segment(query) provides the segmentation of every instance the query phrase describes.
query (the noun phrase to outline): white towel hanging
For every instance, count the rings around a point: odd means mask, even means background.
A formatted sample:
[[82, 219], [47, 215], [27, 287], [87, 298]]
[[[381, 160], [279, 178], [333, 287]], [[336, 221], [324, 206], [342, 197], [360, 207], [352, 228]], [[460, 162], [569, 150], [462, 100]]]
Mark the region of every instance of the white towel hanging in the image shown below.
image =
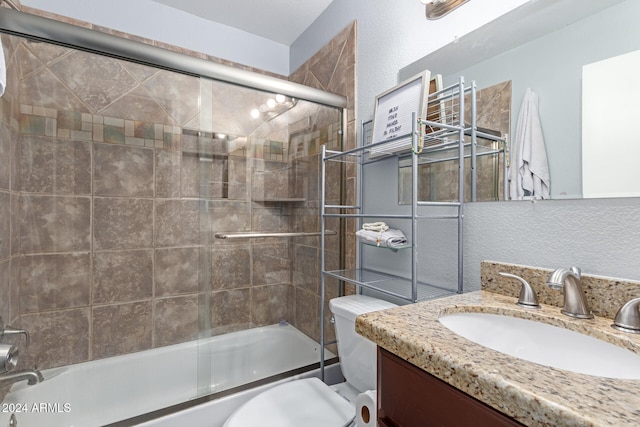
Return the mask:
[[529, 87], [525, 93], [517, 123], [511, 162], [509, 170], [510, 198], [514, 200], [521, 200], [525, 198], [549, 199], [550, 178], [546, 151], [538, 109], [538, 97]]

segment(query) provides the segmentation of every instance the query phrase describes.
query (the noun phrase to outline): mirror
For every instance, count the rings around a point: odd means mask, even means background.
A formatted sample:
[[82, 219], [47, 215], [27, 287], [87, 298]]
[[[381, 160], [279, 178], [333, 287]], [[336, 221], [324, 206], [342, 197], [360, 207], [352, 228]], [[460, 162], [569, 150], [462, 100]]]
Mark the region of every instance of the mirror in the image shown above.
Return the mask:
[[[515, 134], [516, 122], [525, 90], [530, 87], [539, 97], [539, 112], [543, 130], [551, 178], [550, 194], [552, 199], [583, 198], [583, 150], [582, 83], [583, 67], [610, 58], [640, 50], [640, 38], [637, 31], [637, 18], [640, 14], [640, 2], [633, 0], [538, 0], [526, 3], [511, 12], [400, 70], [399, 81], [424, 69], [443, 76], [444, 86], [452, 84], [462, 75], [469, 82], [474, 79], [479, 90], [505, 81], [512, 81], [511, 135]], [[629, 108], [624, 101], [638, 101], [627, 94], [613, 108], [622, 110]], [[618, 188], [611, 188], [606, 192], [600, 192], [598, 197], [619, 197], [621, 193]], [[585, 173], [605, 175], [609, 174], [604, 166]], [[610, 127], [622, 128], [629, 125], [621, 121], [606, 124]], [[640, 181], [636, 181], [638, 187], [634, 194], [640, 193]], [[615, 187], [621, 180], [614, 180], [611, 187]], [[632, 73], [640, 77], [640, 69]], [[634, 195], [633, 191], [625, 191], [626, 195]], [[633, 132], [631, 138], [639, 139]]]
[[[465, 136], [464, 162], [465, 190], [464, 201], [493, 201], [504, 200], [504, 194], [509, 194], [508, 185], [503, 179], [506, 174], [504, 141], [503, 137], [510, 133], [511, 89], [511, 82], [507, 81], [476, 91], [476, 128], [479, 133], [476, 139], [475, 186], [475, 194], [470, 191], [472, 183], [470, 135]], [[458, 200], [458, 162], [457, 158], [458, 146], [441, 146], [441, 140], [431, 140], [433, 149], [424, 151], [418, 158], [418, 200], [432, 202], [449, 202]], [[399, 156], [398, 204], [411, 204], [412, 196], [412, 160], [410, 155]], [[429, 104], [429, 111], [435, 105], [433, 114], [428, 113], [427, 120], [446, 123], [456, 119], [448, 114], [457, 115], [458, 105], [450, 105], [434, 95]], [[471, 97], [468, 92], [465, 97], [465, 117], [469, 119], [471, 112], [470, 103]], [[500, 138], [499, 140], [483, 137], [483, 133]], [[429, 132], [425, 137], [425, 146], [429, 143]], [[435, 88], [431, 88], [430, 93], [436, 92]]]
[[[582, 156], [583, 198], [610, 197], [640, 197], [640, 170], [637, 166], [637, 160], [640, 156], [639, 138], [629, 131], [631, 124], [635, 123], [640, 115], [640, 84], [638, 80], [640, 65], [640, 50], [585, 65], [583, 69], [582, 90]], [[606, 174], [600, 171], [607, 170]]]

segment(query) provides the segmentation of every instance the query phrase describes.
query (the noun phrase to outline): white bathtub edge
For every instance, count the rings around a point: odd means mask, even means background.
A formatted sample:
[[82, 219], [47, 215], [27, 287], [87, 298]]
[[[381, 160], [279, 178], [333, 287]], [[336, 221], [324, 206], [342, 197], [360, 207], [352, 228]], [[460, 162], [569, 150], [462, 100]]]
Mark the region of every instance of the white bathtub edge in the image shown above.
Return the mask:
[[[227, 418], [238, 408], [245, 402], [262, 392], [276, 385], [289, 381], [297, 379], [313, 377], [320, 377], [320, 371], [317, 369], [308, 372], [250, 389], [202, 404], [146, 422], [139, 424], [142, 427], [174, 427], [177, 425], [187, 425], [190, 427], [222, 427]], [[325, 367], [325, 374], [326, 382], [331, 385], [343, 381], [339, 363]]]

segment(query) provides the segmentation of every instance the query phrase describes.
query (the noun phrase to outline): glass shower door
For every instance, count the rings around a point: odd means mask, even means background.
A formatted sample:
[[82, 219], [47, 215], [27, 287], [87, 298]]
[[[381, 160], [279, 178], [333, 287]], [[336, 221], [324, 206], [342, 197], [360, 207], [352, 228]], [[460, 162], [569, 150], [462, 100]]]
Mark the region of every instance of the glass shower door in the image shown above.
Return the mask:
[[[46, 378], [42, 384], [21, 388], [28, 395], [11, 394], [17, 400], [71, 402], [73, 411], [33, 425], [66, 424], [101, 425], [141, 415], [202, 396], [280, 375], [318, 362], [320, 327], [319, 146], [341, 149], [342, 110], [305, 101], [45, 42], [2, 34], [8, 72], [8, 87], [0, 102], [0, 216], [3, 237], [0, 243], [0, 276], [0, 314], [7, 324], [31, 331], [31, 347], [21, 350], [20, 368], [41, 370]], [[341, 262], [340, 238], [331, 235], [332, 262]], [[259, 237], [231, 236], [236, 233], [258, 233]], [[49, 396], [27, 397], [47, 389]], [[31, 423], [19, 414], [18, 422]]]
[[26, 425], [102, 425], [185, 401], [197, 395], [197, 356], [195, 344], [199, 334], [200, 266], [207, 229], [198, 173], [193, 174], [183, 152], [189, 129], [199, 129], [200, 81], [195, 77], [49, 43], [5, 35], [1, 36], [7, 63], [7, 88], [1, 100], [2, 176], [2, 221], [11, 225], [3, 240], [10, 244], [7, 254], [10, 280], [2, 281], [0, 314], [7, 323], [31, 332], [31, 346], [20, 349], [19, 369], [39, 368], [46, 381], [22, 388], [15, 401], [67, 402], [73, 410], [31, 423], [25, 414], [15, 414]]
[[210, 273], [209, 284], [202, 282], [201, 326], [199, 360], [199, 389], [201, 393], [214, 393], [281, 375], [319, 362], [320, 266], [319, 208], [320, 194], [320, 146], [326, 143], [337, 149], [341, 143], [341, 110], [278, 94], [212, 81], [202, 85], [202, 110], [212, 125], [200, 138], [200, 155], [211, 158], [209, 162], [201, 160], [200, 167], [208, 184], [206, 192], [210, 231], [210, 256], [202, 259], [211, 264], [200, 268]]

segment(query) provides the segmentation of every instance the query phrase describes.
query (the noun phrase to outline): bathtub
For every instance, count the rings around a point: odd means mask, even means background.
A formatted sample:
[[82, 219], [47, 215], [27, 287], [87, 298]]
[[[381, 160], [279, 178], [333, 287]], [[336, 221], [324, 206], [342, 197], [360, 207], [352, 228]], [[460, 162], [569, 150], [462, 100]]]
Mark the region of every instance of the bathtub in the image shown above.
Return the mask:
[[[320, 345], [290, 325], [273, 325], [213, 337], [195, 341], [43, 371], [44, 382], [30, 386], [24, 381], [13, 386], [0, 406], [0, 427], [8, 426], [12, 413], [20, 427], [55, 426], [101, 426], [157, 410], [205, 395], [225, 390], [318, 362]], [[334, 357], [330, 352], [324, 352], [327, 358]]]

